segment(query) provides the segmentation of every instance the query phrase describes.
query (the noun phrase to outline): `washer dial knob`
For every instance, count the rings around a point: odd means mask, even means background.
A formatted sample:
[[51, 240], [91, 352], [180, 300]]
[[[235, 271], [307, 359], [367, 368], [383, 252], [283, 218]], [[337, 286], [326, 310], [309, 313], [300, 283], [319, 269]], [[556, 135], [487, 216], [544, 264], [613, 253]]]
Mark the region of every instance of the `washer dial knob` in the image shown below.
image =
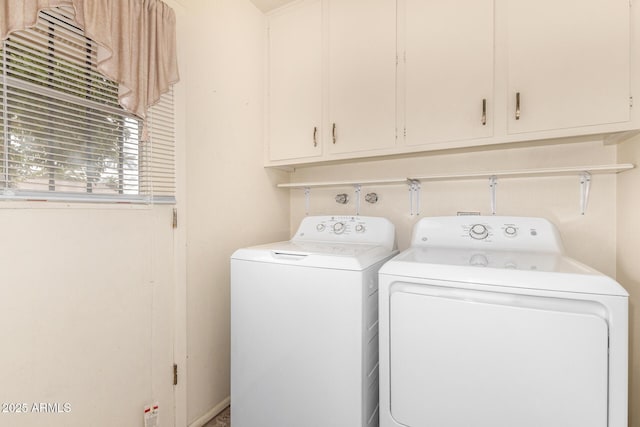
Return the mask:
[[475, 224], [470, 228], [469, 235], [473, 238], [479, 240], [481, 240], [487, 238], [489, 233], [487, 228], [485, 225], [479, 224]]
[[342, 222], [336, 222], [333, 226], [333, 230], [335, 234], [341, 234], [344, 232], [346, 228], [344, 223]]
[[361, 224], [357, 224], [355, 227], [355, 231], [361, 233], [365, 231], [365, 226]]
[[517, 234], [517, 228], [513, 226], [506, 226], [504, 230], [506, 236], [511, 237], [515, 237]]

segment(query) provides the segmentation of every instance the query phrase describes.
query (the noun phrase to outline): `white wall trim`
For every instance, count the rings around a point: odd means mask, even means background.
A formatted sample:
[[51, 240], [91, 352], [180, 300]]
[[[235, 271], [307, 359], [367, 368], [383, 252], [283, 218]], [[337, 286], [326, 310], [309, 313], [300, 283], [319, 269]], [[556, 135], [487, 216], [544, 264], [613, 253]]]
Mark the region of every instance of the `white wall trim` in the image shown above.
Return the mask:
[[215, 406], [199, 418], [189, 425], [189, 427], [202, 427], [220, 413], [227, 407], [230, 405], [230, 397], [226, 397], [222, 402]]

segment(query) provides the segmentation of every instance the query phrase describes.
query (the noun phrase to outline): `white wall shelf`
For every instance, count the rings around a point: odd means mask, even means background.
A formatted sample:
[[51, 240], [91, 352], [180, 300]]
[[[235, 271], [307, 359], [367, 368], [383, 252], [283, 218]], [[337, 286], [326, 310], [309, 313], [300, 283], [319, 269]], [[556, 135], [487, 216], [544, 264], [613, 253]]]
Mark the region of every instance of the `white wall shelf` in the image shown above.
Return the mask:
[[356, 215], [359, 215], [360, 207], [360, 195], [362, 187], [405, 184], [409, 186], [410, 194], [410, 215], [420, 215], [420, 204], [421, 182], [433, 181], [472, 180], [488, 179], [490, 194], [491, 214], [496, 215], [496, 196], [498, 179], [547, 177], [556, 176], [575, 176], [579, 177], [580, 203], [580, 212], [584, 216], [588, 204], [591, 180], [592, 174], [615, 174], [636, 168], [633, 164], [615, 164], [609, 165], [571, 166], [566, 167], [472, 172], [416, 176], [403, 178], [353, 180], [278, 184], [278, 188], [301, 189], [305, 190], [305, 208], [307, 215], [309, 211], [310, 188], [321, 188], [355, 186], [356, 200]]
[[405, 184], [417, 181], [421, 182], [432, 181], [469, 180], [498, 178], [502, 179], [507, 178], [523, 178], [557, 176], [579, 176], [585, 173], [594, 174], [610, 174], [623, 172], [635, 168], [634, 164], [615, 164], [609, 165], [570, 166], [566, 167], [513, 170], [505, 170], [426, 175], [409, 177], [382, 179], [369, 179], [316, 182], [285, 183], [276, 185], [280, 188], [299, 189], [325, 187], [366, 186], [393, 185]]

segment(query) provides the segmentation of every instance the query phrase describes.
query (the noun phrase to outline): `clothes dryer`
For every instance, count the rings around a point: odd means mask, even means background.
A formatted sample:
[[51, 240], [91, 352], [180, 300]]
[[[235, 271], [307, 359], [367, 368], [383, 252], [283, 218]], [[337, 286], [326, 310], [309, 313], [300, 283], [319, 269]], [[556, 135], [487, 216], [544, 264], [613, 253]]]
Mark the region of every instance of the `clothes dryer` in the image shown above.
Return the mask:
[[422, 219], [414, 228], [411, 247], [383, 266], [380, 273], [380, 391], [382, 427], [467, 427], [627, 427], [628, 293], [612, 279], [566, 256], [557, 230], [549, 221], [539, 218], [459, 216]]
[[234, 427], [378, 427], [378, 268], [395, 254], [395, 228], [387, 219], [370, 217], [321, 216], [304, 218], [292, 240], [238, 250], [231, 256], [231, 408]]

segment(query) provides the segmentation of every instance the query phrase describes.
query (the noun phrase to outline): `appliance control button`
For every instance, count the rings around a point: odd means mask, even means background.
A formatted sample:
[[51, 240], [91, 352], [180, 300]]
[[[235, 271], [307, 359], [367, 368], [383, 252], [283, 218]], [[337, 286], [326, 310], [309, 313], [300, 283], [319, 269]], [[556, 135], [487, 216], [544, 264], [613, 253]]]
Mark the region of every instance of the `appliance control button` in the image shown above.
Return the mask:
[[338, 234], [342, 234], [345, 230], [345, 224], [342, 222], [337, 222], [333, 225], [333, 229], [334, 233]]
[[469, 232], [470, 236], [475, 239], [480, 240], [487, 238], [489, 233], [487, 228], [485, 225], [479, 224], [474, 224], [471, 228]]
[[513, 226], [507, 226], [504, 230], [505, 234], [509, 237], [515, 237], [517, 234], [517, 228]]
[[324, 231], [325, 227], [325, 225], [321, 223], [318, 223], [316, 227], [317, 231], [321, 232]]
[[361, 233], [365, 231], [365, 226], [361, 224], [357, 224], [355, 227], [355, 231]]

